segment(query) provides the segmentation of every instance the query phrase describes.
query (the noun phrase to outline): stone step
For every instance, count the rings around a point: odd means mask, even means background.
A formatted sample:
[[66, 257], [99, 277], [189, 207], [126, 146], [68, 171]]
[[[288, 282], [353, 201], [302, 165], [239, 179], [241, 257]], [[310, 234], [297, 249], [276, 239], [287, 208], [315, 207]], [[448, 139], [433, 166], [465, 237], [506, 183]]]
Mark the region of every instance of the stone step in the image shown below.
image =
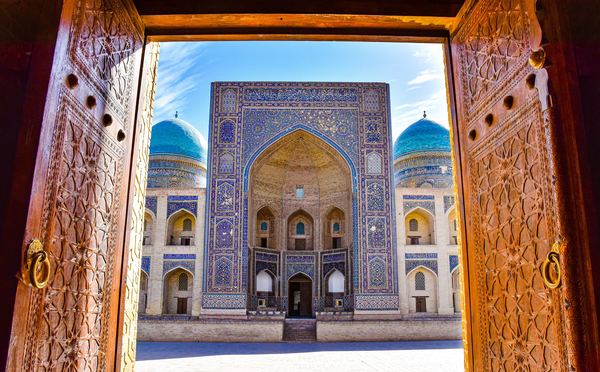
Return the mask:
[[285, 319], [284, 324], [283, 341], [316, 341], [316, 319]]

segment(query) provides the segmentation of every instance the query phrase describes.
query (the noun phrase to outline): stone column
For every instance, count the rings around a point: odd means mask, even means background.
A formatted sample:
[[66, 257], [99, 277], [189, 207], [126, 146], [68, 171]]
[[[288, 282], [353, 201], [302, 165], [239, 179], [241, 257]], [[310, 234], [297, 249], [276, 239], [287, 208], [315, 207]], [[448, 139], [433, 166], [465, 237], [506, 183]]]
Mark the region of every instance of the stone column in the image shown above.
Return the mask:
[[452, 294], [452, 284], [449, 263], [449, 258], [447, 252], [447, 247], [449, 243], [449, 227], [444, 208], [443, 193], [436, 193], [435, 197], [436, 225], [436, 243], [438, 255], [438, 314], [454, 314], [451, 298]]
[[158, 315], [162, 314], [163, 292], [163, 255], [165, 248], [167, 224], [167, 195], [159, 195], [157, 198], [157, 217], [156, 219], [153, 246], [153, 253], [151, 256], [151, 263], [148, 287], [148, 294], [147, 315]]

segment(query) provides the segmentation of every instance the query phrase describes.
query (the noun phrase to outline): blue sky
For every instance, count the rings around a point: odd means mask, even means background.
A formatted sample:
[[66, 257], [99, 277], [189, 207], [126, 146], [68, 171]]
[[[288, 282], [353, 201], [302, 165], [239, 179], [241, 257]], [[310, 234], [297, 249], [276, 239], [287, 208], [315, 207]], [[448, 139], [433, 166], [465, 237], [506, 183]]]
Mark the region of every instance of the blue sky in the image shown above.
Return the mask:
[[346, 42], [272, 41], [226, 42], [193, 42], [161, 43], [156, 96], [154, 110], [154, 123], [174, 117], [175, 111], [179, 111], [179, 117], [193, 125], [207, 138], [210, 109], [210, 83], [214, 81], [316, 81], [339, 82], [384, 82], [390, 85], [392, 132], [393, 140], [408, 126], [422, 117], [423, 110], [427, 111], [428, 118], [448, 128], [448, 119], [442, 44]]

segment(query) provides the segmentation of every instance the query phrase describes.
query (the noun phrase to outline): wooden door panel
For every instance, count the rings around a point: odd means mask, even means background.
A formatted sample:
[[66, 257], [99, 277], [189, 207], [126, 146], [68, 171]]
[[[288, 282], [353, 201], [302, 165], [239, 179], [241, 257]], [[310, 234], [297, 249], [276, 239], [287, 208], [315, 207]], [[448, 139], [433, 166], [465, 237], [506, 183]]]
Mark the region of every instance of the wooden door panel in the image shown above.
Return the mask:
[[470, 314], [469, 366], [476, 371], [524, 370], [555, 371], [566, 370], [569, 364], [567, 335], [560, 290], [547, 288], [541, 270], [554, 243], [565, 239], [557, 217], [561, 212], [557, 206], [549, 122], [552, 118], [547, 96], [547, 74], [539, 63], [534, 52], [539, 49], [540, 29], [536, 18], [534, 0], [481, 0], [467, 10], [459, 26], [452, 36], [452, 50], [455, 80], [457, 85], [458, 141], [460, 152], [465, 214], [465, 254], [469, 280]]
[[25, 241], [35, 238], [41, 239], [50, 259], [51, 278], [47, 287], [40, 290], [20, 285], [17, 295], [30, 300], [16, 302], [13, 331], [15, 338], [10, 352], [8, 368], [12, 370], [111, 370], [115, 364], [118, 313], [128, 184], [132, 146], [134, 111], [142, 48], [141, 29], [125, 4], [118, 0], [64, 1], [51, 79], [48, 90]]

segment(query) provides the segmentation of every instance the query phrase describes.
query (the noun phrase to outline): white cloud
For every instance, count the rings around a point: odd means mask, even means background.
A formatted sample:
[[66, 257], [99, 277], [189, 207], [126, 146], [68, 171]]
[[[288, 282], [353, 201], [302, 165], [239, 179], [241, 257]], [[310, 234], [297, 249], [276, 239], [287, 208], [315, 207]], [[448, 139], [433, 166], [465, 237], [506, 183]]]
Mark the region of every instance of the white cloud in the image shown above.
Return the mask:
[[198, 43], [161, 43], [161, 52], [159, 58], [159, 66], [157, 86], [157, 94], [154, 105], [155, 109], [154, 114], [155, 122], [159, 121], [163, 119], [173, 117], [176, 111], [180, 111], [190, 104], [188, 101], [192, 91], [196, 88], [197, 82], [204, 74], [197, 64], [203, 53], [203, 51], [206, 47], [206, 43], [196, 42]]
[[436, 80], [442, 79], [444, 78], [444, 74], [443, 73], [439, 71], [431, 70], [427, 69], [427, 70], [420, 71], [416, 77], [410, 80], [407, 84], [410, 86], [418, 86], [426, 82]]

